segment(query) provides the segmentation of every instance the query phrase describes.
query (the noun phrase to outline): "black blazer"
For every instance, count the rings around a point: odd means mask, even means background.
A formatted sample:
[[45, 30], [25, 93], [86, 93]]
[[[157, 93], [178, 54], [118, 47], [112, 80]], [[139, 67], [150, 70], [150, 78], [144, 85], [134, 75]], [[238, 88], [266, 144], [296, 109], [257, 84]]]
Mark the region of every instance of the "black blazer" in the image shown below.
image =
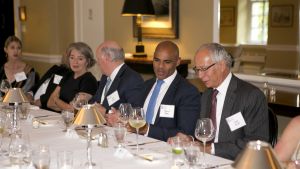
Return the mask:
[[[268, 107], [266, 99], [263, 93], [256, 87], [246, 82], [239, 79], [233, 75], [230, 82], [226, 95], [221, 117], [219, 132], [218, 143], [214, 143], [215, 149], [215, 155], [234, 160], [236, 157], [250, 140], [259, 140], [268, 141], [269, 137], [269, 128]], [[247, 125], [243, 127], [231, 132], [229, 126], [226, 121], [226, 118], [238, 113], [240, 111]], [[212, 89], [208, 89], [202, 94], [201, 111], [200, 117], [209, 117], [210, 107], [211, 105]]]
[[[119, 108], [120, 103], [131, 103], [131, 105], [135, 107], [138, 106], [142, 106], [143, 103], [141, 99], [141, 90], [142, 92], [144, 87], [143, 84], [143, 79], [140, 74], [139, 74], [133, 70], [125, 64], [120, 68], [120, 69], [112, 83], [103, 101], [103, 106], [109, 111], [110, 107]], [[99, 82], [99, 86], [97, 90], [95, 95], [90, 99], [89, 103], [100, 102], [101, 100], [101, 96], [107, 81], [107, 76], [103, 75], [102, 76]], [[120, 99], [111, 105], [108, 104], [107, 96], [111, 94], [116, 91], [118, 91], [118, 96], [119, 94]]]
[[[191, 84], [185, 79], [181, 75], [177, 74], [175, 78], [171, 84], [162, 100], [161, 104], [168, 105], [174, 105], [175, 107], [174, 118], [170, 118], [160, 117], [160, 107], [157, 113], [155, 123], [152, 125], [150, 125], [148, 136], [154, 138], [165, 141], [170, 137], [174, 136], [179, 132], [194, 136], [194, 131], [197, 119], [198, 119], [200, 110], [200, 100], [201, 95], [197, 88]], [[145, 90], [143, 96], [143, 100], [145, 101], [148, 95], [156, 81], [156, 78], [153, 78], [145, 82]]]
[[47, 107], [47, 103], [50, 96], [55, 89], [57, 85], [58, 84], [53, 83], [55, 74], [62, 76], [63, 76], [69, 72], [70, 72], [70, 69], [63, 65], [57, 66], [59, 65], [54, 65], [47, 71], [39, 81], [31, 90], [33, 93], [34, 94], [36, 93], [39, 88], [47, 79], [51, 78], [49, 82], [49, 84], [46, 90], [45, 94], [41, 95], [40, 98], [41, 104], [41, 108], [45, 109], [49, 109]]

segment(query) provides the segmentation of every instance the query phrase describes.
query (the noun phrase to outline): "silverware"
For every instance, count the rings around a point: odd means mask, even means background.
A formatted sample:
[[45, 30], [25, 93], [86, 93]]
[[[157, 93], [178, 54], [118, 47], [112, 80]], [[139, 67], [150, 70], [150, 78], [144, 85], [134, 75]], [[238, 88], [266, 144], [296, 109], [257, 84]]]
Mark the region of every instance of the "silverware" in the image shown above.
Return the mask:
[[[137, 145], [143, 145], [155, 143], [161, 142], [158, 140], [149, 142], [140, 143]], [[136, 146], [137, 144], [129, 144], [126, 146]]]
[[35, 116], [34, 118], [38, 118], [49, 117], [51, 115], [43, 115], [39, 116]]
[[152, 162], [153, 161], [153, 157], [148, 156], [144, 155], [141, 155], [133, 153], [132, 155], [136, 157], [138, 157], [145, 160]]
[[221, 167], [229, 166], [233, 163], [224, 163], [226, 164], [222, 164], [211, 166], [204, 169], [213, 169]]

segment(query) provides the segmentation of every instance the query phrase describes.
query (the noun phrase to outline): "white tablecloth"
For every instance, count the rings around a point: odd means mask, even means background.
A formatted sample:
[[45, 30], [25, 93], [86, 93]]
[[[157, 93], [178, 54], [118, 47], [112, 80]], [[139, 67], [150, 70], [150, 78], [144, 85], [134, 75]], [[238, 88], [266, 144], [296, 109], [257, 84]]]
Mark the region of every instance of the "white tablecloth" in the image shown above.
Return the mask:
[[[86, 139], [78, 136], [74, 130], [68, 133], [62, 131], [64, 127], [59, 114], [44, 110], [30, 110], [30, 117], [45, 115], [49, 115], [47, 118], [39, 118], [48, 124], [41, 124], [39, 128], [33, 129], [31, 119], [21, 121], [21, 129], [23, 133], [29, 133], [31, 147], [34, 148], [41, 144], [45, 144], [49, 146], [51, 154], [51, 163], [50, 168], [53, 169], [57, 168], [57, 162], [56, 155], [58, 151], [67, 150], [73, 151], [74, 155], [74, 162], [75, 168], [82, 168], [81, 165], [87, 161], [86, 154]], [[150, 144], [141, 145], [140, 148], [139, 154], [148, 154], [153, 155], [154, 159], [153, 161], [148, 161], [137, 156], [128, 155], [123, 158], [119, 158], [114, 155], [117, 149], [115, 148], [116, 144], [113, 135], [111, 127], [105, 127], [109, 140], [109, 144], [108, 148], [104, 148], [97, 145], [97, 139], [92, 141], [92, 153], [93, 161], [97, 164], [98, 168], [107, 169], [146, 169], [150, 168], [169, 169], [172, 167], [172, 159], [171, 148], [167, 143], [143, 136], [139, 135], [139, 143], [148, 143]], [[232, 161], [206, 154], [205, 158], [207, 163], [215, 165], [228, 164]], [[136, 135], [132, 133], [126, 134], [126, 149], [135, 154], [136, 153], [135, 146], [128, 146], [136, 143]], [[9, 159], [1, 156], [0, 164], [0, 168], [15, 168], [10, 166], [9, 165]], [[182, 168], [189, 168], [185, 164]], [[230, 168], [227, 165], [225, 168]], [[216, 168], [222, 168], [221, 166]]]

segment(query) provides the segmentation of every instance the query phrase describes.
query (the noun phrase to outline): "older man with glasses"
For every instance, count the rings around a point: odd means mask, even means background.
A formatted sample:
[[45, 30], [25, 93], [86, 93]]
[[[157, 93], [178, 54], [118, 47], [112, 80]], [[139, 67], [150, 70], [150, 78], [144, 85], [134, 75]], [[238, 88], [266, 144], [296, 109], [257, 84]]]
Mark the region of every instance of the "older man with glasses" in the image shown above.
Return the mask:
[[[230, 70], [232, 63], [232, 58], [221, 45], [214, 43], [202, 45], [197, 51], [195, 57], [195, 65], [194, 69], [197, 76], [201, 79], [208, 89], [202, 94], [200, 118], [211, 118], [216, 129], [215, 134], [215, 138], [211, 144], [206, 147], [206, 152], [230, 159], [235, 159], [236, 157], [245, 146], [248, 141], [253, 140], [261, 140], [268, 141], [269, 135], [269, 128], [268, 107], [266, 99], [263, 93], [256, 87], [238, 78], [231, 73]], [[177, 135], [189, 140], [190, 137], [180, 133]]]

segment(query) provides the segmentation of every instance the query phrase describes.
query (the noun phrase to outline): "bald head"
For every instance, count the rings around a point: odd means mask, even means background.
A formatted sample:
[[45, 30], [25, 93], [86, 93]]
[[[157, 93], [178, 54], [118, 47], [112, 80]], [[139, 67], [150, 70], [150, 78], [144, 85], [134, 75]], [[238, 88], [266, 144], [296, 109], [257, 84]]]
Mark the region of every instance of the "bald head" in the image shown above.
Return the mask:
[[162, 51], [167, 52], [172, 58], [177, 59], [179, 58], [179, 51], [178, 46], [174, 43], [170, 41], [162, 41], [164, 42], [160, 42], [157, 46], [154, 53], [154, 56], [158, 55], [156, 54]]
[[101, 72], [106, 75], [109, 76], [116, 67], [123, 63], [125, 58], [124, 56], [124, 52], [123, 50], [117, 42], [113, 41], [105, 41], [98, 46], [96, 51], [97, 61], [98, 64]]

